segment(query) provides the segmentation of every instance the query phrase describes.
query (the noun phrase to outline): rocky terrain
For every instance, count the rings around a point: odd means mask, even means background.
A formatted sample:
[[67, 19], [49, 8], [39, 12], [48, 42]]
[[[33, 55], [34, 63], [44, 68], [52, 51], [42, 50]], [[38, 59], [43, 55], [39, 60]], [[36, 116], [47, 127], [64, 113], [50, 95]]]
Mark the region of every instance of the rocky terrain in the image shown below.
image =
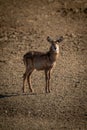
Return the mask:
[[[87, 4], [86, 0], [64, 0], [22, 0], [20, 1], [16, 0], [0, 0], [0, 130], [87, 130]], [[60, 54], [55, 67], [51, 76], [51, 93], [45, 95], [45, 79], [44, 72], [39, 72], [35, 71], [32, 75], [32, 85], [35, 92], [31, 94], [29, 91], [27, 84], [26, 85], [26, 92], [24, 95], [22, 92], [22, 85], [23, 79], [22, 77], [25, 70], [25, 67], [23, 63], [23, 55], [27, 52], [32, 50], [46, 52], [50, 46], [46, 39], [48, 35], [54, 39], [60, 36], [64, 36], [64, 41], [60, 45]]]

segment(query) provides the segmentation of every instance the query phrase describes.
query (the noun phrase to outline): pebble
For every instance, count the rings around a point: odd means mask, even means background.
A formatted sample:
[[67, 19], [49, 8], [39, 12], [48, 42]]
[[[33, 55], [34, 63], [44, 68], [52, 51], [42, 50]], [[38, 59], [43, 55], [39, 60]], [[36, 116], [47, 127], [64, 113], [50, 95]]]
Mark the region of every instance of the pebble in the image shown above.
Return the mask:
[[54, 2], [54, 0], [48, 0], [49, 4], [51, 2]]

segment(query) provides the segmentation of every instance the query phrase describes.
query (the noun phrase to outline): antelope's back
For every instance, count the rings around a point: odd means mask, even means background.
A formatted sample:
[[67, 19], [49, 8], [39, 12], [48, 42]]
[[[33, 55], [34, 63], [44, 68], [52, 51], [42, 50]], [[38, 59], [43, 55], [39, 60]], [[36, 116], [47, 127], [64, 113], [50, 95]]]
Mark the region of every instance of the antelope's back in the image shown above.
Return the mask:
[[31, 51], [32, 52], [27, 52], [23, 57], [24, 64], [27, 65], [32, 66], [30, 65], [31, 63], [34, 67], [38, 68], [36, 66], [40, 67], [39, 66], [39, 64], [43, 62], [44, 62], [45, 57], [44, 59], [45, 55], [45, 53], [41, 52]]
[[28, 68], [36, 69], [37, 70], [42, 70], [47, 69], [52, 65], [50, 65], [48, 53], [39, 52], [31, 51], [33, 52], [29, 52], [24, 55], [23, 59], [24, 63], [26, 66], [27, 67], [28, 65]]

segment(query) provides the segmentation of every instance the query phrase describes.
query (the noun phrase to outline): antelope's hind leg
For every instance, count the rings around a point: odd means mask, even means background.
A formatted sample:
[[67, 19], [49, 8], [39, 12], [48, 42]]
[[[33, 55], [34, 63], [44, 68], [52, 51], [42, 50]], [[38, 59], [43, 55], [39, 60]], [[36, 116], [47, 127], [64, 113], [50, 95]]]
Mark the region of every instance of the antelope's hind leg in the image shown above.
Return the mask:
[[22, 90], [24, 94], [25, 91], [25, 81], [27, 76], [26, 71], [23, 75], [23, 87]]
[[32, 71], [28, 74], [27, 79], [27, 80], [30, 92], [33, 92], [31, 85], [31, 75]]

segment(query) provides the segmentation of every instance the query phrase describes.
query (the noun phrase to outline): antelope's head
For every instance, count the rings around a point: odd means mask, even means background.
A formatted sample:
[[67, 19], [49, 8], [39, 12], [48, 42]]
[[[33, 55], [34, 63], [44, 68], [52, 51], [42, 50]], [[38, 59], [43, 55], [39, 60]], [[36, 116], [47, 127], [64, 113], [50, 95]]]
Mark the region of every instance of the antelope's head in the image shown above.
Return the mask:
[[50, 50], [54, 52], [55, 53], [59, 53], [59, 43], [63, 41], [63, 36], [61, 36], [55, 40], [52, 40], [48, 35], [47, 40], [51, 45]]

